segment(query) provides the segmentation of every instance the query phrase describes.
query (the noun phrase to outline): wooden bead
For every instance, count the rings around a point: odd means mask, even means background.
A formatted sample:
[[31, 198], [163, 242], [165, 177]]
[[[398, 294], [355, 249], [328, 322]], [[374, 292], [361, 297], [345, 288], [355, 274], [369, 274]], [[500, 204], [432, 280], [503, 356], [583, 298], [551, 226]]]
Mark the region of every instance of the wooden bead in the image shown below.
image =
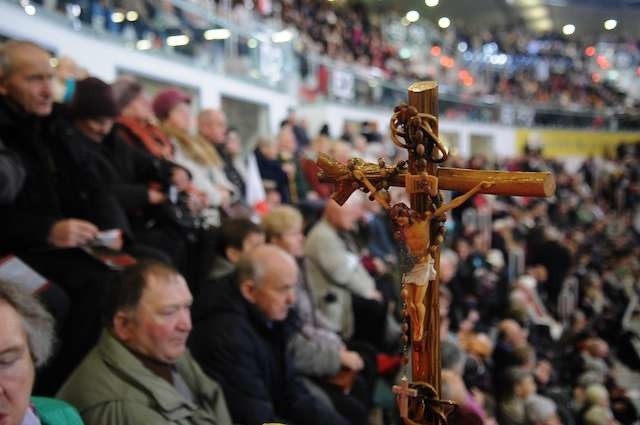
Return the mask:
[[401, 298], [404, 302], [405, 301], [408, 299], [409, 293], [407, 289], [402, 289], [400, 293]]

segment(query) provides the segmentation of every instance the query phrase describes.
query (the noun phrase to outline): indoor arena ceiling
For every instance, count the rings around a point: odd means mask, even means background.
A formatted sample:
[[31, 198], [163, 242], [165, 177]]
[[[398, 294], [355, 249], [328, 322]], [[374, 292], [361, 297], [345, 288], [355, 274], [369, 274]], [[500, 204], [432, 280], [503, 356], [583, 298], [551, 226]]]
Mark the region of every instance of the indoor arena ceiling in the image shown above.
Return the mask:
[[454, 25], [476, 28], [480, 26], [504, 25], [508, 23], [516, 24], [521, 19], [533, 30], [546, 31], [550, 25], [555, 31], [561, 31], [564, 25], [571, 24], [575, 26], [575, 34], [579, 36], [598, 34], [606, 32], [603, 26], [607, 19], [616, 19], [617, 27], [609, 32], [612, 34], [629, 35], [640, 39], [640, 0], [438, 0], [429, 0], [438, 3], [435, 7], [427, 7], [424, 0], [365, 0], [371, 7], [390, 7], [399, 12], [411, 10], [417, 10], [423, 18], [430, 20], [436, 25], [439, 18], [444, 16], [449, 17]]

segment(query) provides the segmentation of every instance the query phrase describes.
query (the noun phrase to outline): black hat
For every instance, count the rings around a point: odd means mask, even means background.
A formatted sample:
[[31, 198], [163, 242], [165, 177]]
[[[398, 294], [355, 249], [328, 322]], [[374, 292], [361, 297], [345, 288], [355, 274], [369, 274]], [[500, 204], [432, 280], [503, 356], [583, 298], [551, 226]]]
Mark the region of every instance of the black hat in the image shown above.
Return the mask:
[[72, 118], [77, 119], [81, 119], [105, 117], [117, 117], [119, 113], [112, 91], [111, 86], [99, 79], [94, 77], [89, 77], [85, 79], [77, 82], [74, 95], [69, 106], [69, 112]]

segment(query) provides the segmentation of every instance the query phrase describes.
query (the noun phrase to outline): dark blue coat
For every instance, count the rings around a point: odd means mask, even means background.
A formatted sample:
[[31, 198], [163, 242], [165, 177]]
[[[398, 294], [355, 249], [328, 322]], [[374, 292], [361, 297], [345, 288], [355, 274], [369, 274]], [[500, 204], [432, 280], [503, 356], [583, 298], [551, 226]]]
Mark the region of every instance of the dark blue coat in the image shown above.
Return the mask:
[[258, 309], [243, 298], [237, 286], [235, 276], [231, 274], [227, 279], [208, 283], [202, 290], [194, 307], [194, 328], [190, 342], [191, 352], [206, 372], [221, 384], [234, 422], [246, 425], [261, 425], [267, 422], [281, 422], [290, 425], [347, 425], [346, 421], [333, 410], [311, 395], [298, 376], [294, 373], [292, 360], [287, 353], [286, 346], [287, 338], [294, 329], [290, 322], [270, 322]]

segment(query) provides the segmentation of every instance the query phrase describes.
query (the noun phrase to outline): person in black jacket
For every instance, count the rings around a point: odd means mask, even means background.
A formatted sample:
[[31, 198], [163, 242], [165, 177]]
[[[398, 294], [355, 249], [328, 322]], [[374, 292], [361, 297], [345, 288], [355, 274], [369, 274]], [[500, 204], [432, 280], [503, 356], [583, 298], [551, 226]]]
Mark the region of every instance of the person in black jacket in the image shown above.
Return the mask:
[[69, 146], [68, 125], [54, 105], [52, 85], [53, 74], [48, 53], [36, 44], [22, 41], [10, 41], [0, 46], [0, 138], [8, 149], [14, 153], [24, 167], [25, 177], [22, 187], [12, 202], [0, 207], [0, 257], [9, 254], [16, 255], [50, 281], [60, 285], [71, 299], [71, 310], [61, 337], [62, 350], [58, 357], [62, 364], [53, 363], [50, 368], [56, 376], [48, 380], [40, 380], [42, 394], [52, 393], [67, 373], [84, 355], [98, 337], [100, 325], [96, 304], [114, 272], [79, 249], [96, 239], [100, 230], [121, 229], [126, 225], [126, 220], [114, 196], [93, 179], [89, 169], [91, 164]]
[[[54, 108], [51, 84], [53, 72], [50, 67], [48, 53], [33, 43], [12, 41], [5, 44], [0, 51], [3, 66], [0, 75], [0, 136], [7, 148], [14, 152], [22, 163], [26, 174], [23, 186], [12, 203], [0, 211], [2, 217], [0, 251], [20, 252], [48, 248], [74, 248], [89, 242], [97, 236], [99, 229], [117, 228], [125, 224], [119, 220], [117, 203], [109, 192], [102, 190], [98, 182], [92, 179], [88, 168], [90, 164], [69, 145], [68, 130], [57, 108]], [[111, 209], [112, 213], [107, 215], [100, 214], [98, 207]]]
[[206, 286], [199, 298], [207, 301], [208, 313], [195, 324], [190, 342], [192, 353], [206, 372], [222, 385], [233, 420], [244, 425], [261, 425], [266, 422], [282, 422], [291, 425], [345, 425], [349, 423], [330, 407], [313, 397], [304, 386], [299, 376], [294, 373], [291, 359], [286, 348], [287, 339], [293, 330], [288, 320], [289, 310], [295, 300], [295, 288], [298, 278], [298, 269], [294, 258], [283, 250], [273, 245], [265, 244], [257, 247], [238, 261], [235, 278]]
[[168, 202], [167, 189], [172, 185], [179, 191], [187, 190], [190, 182], [187, 170], [161, 158], [156, 158], [121, 139], [113, 128], [118, 109], [110, 86], [98, 78], [90, 77], [78, 82], [68, 112], [72, 124], [71, 137], [74, 149], [89, 157], [95, 178], [111, 191], [125, 212], [131, 225], [126, 234], [128, 248], [141, 255], [152, 251], [140, 243], [159, 249], [166, 255], [153, 257], [164, 261], [167, 255], [176, 267], [184, 269], [186, 264], [186, 243], [182, 238], [179, 231], [157, 220], [153, 221], [155, 209], [160, 208]]
[[10, 203], [14, 200], [17, 193], [21, 190], [25, 175], [25, 172], [20, 160], [14, 153], [6, 149], [1, 139], [0, 141], [0, 205]]

